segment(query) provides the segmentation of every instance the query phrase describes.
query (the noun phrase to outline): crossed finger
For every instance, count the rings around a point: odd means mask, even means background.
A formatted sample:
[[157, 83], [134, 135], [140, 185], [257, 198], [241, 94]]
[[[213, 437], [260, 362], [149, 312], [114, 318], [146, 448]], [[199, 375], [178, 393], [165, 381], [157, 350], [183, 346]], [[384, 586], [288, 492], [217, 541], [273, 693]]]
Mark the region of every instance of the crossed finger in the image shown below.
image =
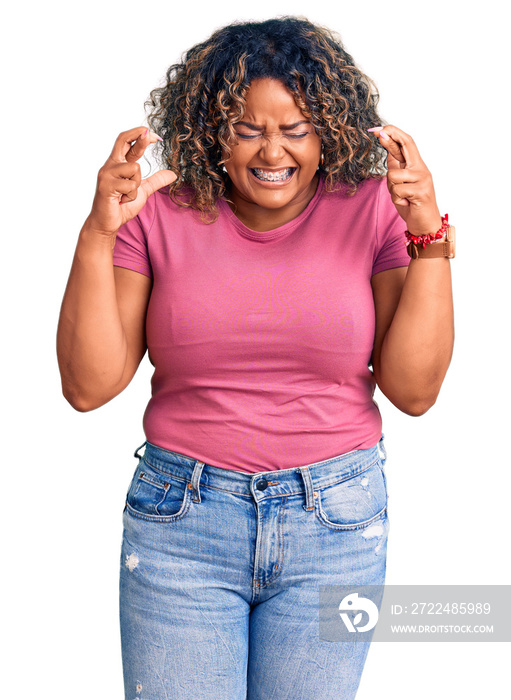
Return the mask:
[[151, 132], [145, 127], [138, 127], [121, 133], [116, 140], [110, 156], [110, 159], [117, 163], [134, 162], [140, 159], [143, 155], [148, 145], [163, 140], [158, 136]]
[[397, 169], [412, 168], [422, 164], [422, 160], [416, 145], [411, 136], [406, 133], [394, 125], [388, 125], [373, 128], [368, 130], [377, 134], [380, 144], [388, 151], [387, 164], [388, 169]]

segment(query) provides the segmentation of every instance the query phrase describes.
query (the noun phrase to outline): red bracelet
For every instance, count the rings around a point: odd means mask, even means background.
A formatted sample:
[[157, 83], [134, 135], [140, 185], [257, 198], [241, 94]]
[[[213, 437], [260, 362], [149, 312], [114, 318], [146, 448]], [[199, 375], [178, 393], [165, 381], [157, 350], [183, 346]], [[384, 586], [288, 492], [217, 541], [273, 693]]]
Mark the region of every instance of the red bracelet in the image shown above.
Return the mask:
[[430, 244], [444, 237], [446, 232], [449, 227], [448, 218], [448, 213], [442, 218], [442, 225], [440, 229], [434, 234], [430, 234], [419, 236], [415, 236], [407, 230], [405, 231], [405, 235], [407, 239], [407, 246], [412, 242], [417, 245], [422, 245], [423, 248], [426, 248], [426, 245]]

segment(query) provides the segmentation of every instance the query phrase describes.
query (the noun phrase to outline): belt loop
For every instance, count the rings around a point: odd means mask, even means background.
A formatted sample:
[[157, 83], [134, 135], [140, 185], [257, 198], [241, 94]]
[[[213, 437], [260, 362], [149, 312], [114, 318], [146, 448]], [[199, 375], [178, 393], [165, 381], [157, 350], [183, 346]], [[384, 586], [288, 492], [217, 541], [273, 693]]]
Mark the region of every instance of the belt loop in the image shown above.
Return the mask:
[[384, 443], [384, 436], [382, 433], [382, 436], [378, 444], [379, 452], [382, 463], [382, 467], [385, 463], [387, 459], [387, 454]]
[[314, 510], [314, 503], [313, 484], [310, 472], [309, 467], [300, 467], [299, 470], [302, 476], [305, 485], [306, 501], [305, 505], [303, 505], [304, 510], [309, 511]]
[[191, 481], [188, 486], [188, 487], [193, 489], [192, 496], [192, 501], [199, 503], [201, 502], [200, 490], [199, 485], [200, 480], [202, 471], [204, 466], [204, 462], [196, 461], [192, 474]]
[[143, 455], [139, 454], [139, 450], [141, 450], [147, 443], [146, 441], [135, 450], [134, 457], [139, 459], [139, 460], [143, 458]]

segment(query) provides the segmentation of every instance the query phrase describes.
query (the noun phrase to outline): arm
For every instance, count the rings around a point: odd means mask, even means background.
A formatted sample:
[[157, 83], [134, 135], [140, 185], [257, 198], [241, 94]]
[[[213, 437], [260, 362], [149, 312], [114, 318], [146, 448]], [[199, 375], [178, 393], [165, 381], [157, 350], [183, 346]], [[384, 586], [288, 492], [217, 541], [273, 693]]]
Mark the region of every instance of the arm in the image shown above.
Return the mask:
[[81, 232], [70, 276], [62, 306], [57, 335], [57, 352], [64, 396], [76, 410], [85, 411], [94, 409], [106, 403], [117, 395], [129, 384], [145, 352], [145, 316], [151, 288], [151, 280], [141, 274], [113, 266], [111, 248], [94, 239], [94, 235], [84, 227]]
[[450, 266], [449, 259], [411, 260], [408, 268], [397, 268], [376, 274], [372, 279], [376, 316], [376, 327], [373, 357], [373, 370], [378, 385], [383, 393], [397, 408], [410, 415], [422, 415], [435, 403], [450, 362], [454, 339], [454, 332]]
[[176, 178], [170, 171], [160, 171], [142, 182], [137, 160], [141, 157], [147, 146], [158, 138], [141, 127], [119, 135], [111, 155], [99, 173], [98, 184], [92, 210], [80, 233], [71, 271], [62, 305], [57, 334], [57, 352], [64, 396], [76, 410], [87, 411], [99, 407], [121, 392], [131, 380], [145, 352], [145, 318], [151, 287], [151, 280], [141, 274], [113, 266], [113, 251], [116, 233], [120, 227], [138, 213], [152, 193]]
[[[373, 275], [372, 285], [375, 304], [376, 324], [373, 358], [373, 369], [378, 386], [391, 402], [404, 412], [413, 415], [422, 415], [435, 403], [451, 359], [454, 340], [454, 325], [450, 262], [447, 258], [411, 260], [408, 268], [397, 268]], [[431, 175], [424, 164], [412, 139], [395, 127], [389, 126], [384, 128], [390, 137], [386, 139], [380, 135], [380, 141], [388, 150], [388, 184], [394, 205], [406, 223], [408, 230], [417, 235], [435, 232], [441, 227], [441, 219], [436, 202]]]

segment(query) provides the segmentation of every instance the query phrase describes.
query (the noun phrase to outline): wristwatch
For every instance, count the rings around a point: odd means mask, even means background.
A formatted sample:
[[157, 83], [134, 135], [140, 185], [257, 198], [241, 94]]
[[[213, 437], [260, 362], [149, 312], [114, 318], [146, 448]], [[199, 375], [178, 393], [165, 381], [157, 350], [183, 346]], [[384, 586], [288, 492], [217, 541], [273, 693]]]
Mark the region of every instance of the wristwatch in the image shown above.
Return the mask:
[[412, 259], [421, 258], [437, 258], [442, 257], [451, 258], [455, 257], [455, 226], [449, 226], [446, 231], [446, 235], [444, 240], [429, 244], [424, 247], [420, 244], [416, 244], [410, 241], [407, 247], [408, 254]]

